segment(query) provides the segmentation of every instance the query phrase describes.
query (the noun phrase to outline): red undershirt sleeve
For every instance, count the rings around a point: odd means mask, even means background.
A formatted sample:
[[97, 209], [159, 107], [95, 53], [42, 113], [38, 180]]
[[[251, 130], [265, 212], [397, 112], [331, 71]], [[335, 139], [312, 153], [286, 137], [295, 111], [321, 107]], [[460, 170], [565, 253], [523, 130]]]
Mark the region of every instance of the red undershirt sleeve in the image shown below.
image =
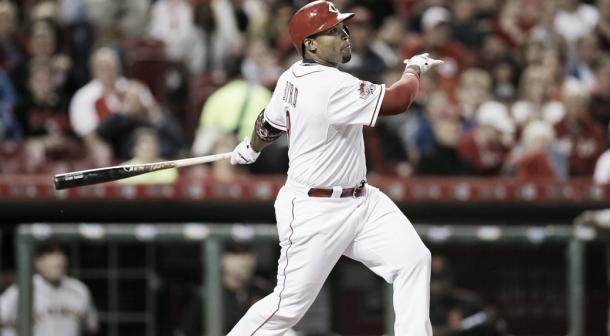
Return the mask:
[[393, 115], [405, 112], [410, 105], [414, 101], [419, 89], [419, 76], [415, 73], [410, 71], [406, 71], [399, 80], [390, 87], [386, 89], [385, 95], [378, 115]]

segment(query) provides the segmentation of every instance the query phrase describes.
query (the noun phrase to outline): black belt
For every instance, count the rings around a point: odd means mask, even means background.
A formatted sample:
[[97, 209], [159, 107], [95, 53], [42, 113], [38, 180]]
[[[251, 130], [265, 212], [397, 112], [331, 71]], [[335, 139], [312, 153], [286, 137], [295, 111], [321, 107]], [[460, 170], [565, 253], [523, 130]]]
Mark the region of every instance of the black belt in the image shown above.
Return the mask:
[[[352, 188], [344, 188], [341, 193], [339, 197], [343, 198], [344, 197], [359, 197], [364, 195], [366, 181], [362, 181], [358, 187]], [[311, 188], [308, 192], [308, 196], [313, 197], [333, 197], [334, 189], [316, 188]]]

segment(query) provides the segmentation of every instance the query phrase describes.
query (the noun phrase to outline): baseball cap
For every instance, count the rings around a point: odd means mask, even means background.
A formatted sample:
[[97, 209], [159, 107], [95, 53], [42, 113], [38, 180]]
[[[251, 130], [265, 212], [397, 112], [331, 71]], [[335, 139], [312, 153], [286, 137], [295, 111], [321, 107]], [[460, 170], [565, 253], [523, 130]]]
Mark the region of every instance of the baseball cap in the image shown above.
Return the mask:
[[65, 254], [64, 248], [58, 243], [56, 242], [46, 242], [38, 245], [37, 246], [34, 251], [34, 257], [37, 258], [41, 257], [45, 255], [59, 252], [60, 253]]
[[449, 23], [451, 19], [451, 15], [450, 11], [443, 7], [439, 6], [434, 6], [425, 10], [422, 16], [421, 21], [421, 26], [423, 31], [428, 31], [442, 23]]
[[502, 103], [495, 101], [489, 101], [482, 104], [478, 109], [476, 115], [476, 123], [479, 125], [483, 125], [490, 126], [503, 133], [510, 134], [514, 133], [515, 128], [512, 120], [509, 115], [507, 107]]

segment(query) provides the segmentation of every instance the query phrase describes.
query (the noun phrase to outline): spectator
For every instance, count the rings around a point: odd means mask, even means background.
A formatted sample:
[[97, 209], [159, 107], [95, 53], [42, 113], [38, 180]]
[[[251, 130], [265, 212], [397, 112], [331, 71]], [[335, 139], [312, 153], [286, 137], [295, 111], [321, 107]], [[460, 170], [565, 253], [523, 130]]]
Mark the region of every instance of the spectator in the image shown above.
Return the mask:
[[575, 79], [580, 82], [587, 93], [591, 92], [594, 90], [596, 82], [594, 68], [601, 55], [597, 46], [597, 40], [591, 35], [586, 35], [577, 40], [576, 51], [576, 56], [571, 64], [568, 64], [568, 76], [566, 80]]
[[497, 15], [492, 18], [489, 23], [489, 29], [490, 33], [486, 36], [484, 43], [484, 51], [482, 56], [479, 56], [479, 61], [482, 67], [488, 64], [493, 64], [497, 58], [507, 55], [512, 58], [517, 58], [517, 52], [525, 42], [527, 37], [526, 27], [522, 23], [524, 19], [524, 11], [522, 7], [523, 1], [517, 0], [509, 0], [496, 2], [499, 11]]
[[405, 26], [401, 19], [398, 16], [394, 15], [383, 19], [381, 25], [377, 31], [376, 36], [370, 44], [370, 49], [379, 57], [383, 60], [385, 69], [398, 67], [402, 60], [402, 56], [400, 53], [400, 47], [402, 40], [407, 34]]
[[222, 70], [226, 61], [235, 58], [241, 42], [239, 44], [229, 38], [230, 34], [222, 29], [227, 29], [222, 22], [223, 18], [221, 17], [217, 6], [211, 1], [201, 0], [194, 1], [193, 14], [194, 26], [181, 48], [185, 49], [185, 54], [187, 57], [183, 60], [188, 71], [192, 74], [199, 74], [207, 72]]
[[453, 38], [455, 39], [471, 50], [477, 50], [481, 48], [483, 44], [484, 38], [487, 33], [487, 27], [481, 21], [476, 18], [477, 3], [470, 0], [457, 0], [452, 2], [454, 16], [454, 20], [452, 24], [452, 30]]
[[223, 6], [224, 1], [216, 1], [211, 4], [212, 13], [207, 13], [214, 18], [214, 28], [208, 26], [207, 36], [209, 44], [205, 45], [196, 37], [204, 35], [203, 31], [195, 26], [193, 7], [188, 0], [160, 0], [153, 3], [148, 31], [150, 36], [159, 39], [165, 43], [168, 58], [173, 61], [185, 64], [193, 71], [197, 72], [203, 69], [202, 65], [198, 66], [190, 60], [193, 56], [191, 52], [205, 53], [209, 57], [213, 54], [216, 61], [218, 56], [211, 53], [221, 53], [220, 55], [226, 55], [228, 50], [231, 55], [241, 50], [244, 42], [237, 29], [236, 24], [232, 25], [235, 16]]
[[2, 68], [0, 68], [0, 141], [7, 140], [17, 141], [21, 140], [22, 134], [21, 129], [14, 117], [13, 110], [16, 103], [16, 93], [10, 79]]
[[422, 36], [410, 36], [405, 39], [402, 45], [402, 54], [404, 58], [409, 58], [417, 54], [428, 51], [430, 52], [430, 56], [445, 61], [437, 68], [436, 72], [439, 78], [439, 87], [446, 92], [452, 102], [456, 102], [456, 88], [458, 83], [459, 77], [464, 69], [469, 65], [471, 60], [468, 52], [459, 41], [451, 39], [451, 12], [444, 7], [434, 6], [425, 10], [421, 19]]
[[[223, 330], [226, 335], [251, 305], [272, 291], [274, 286], [269, 280], [256, 274], [256, 256], [249, 244], [234, 242], [229, 242], [226, 247], [221, 260], [223, 295], [224, 300], [223, 313]], [[188, 305], [180, 323], [180, 328], [184, 336], [198, 336], [203, 334], [202, 329], [201, 317], [203, 313], [201, 290], [197, 294], [192, 296], [193, 300]]]
[[288, 24], [294, 10], [292, 4], [286, 1], [276, 1], [272, 7], [270, 17], [274, 18], [270, 21], [267, 28], [267, 38], [270, 44], [276, 52], [276, 55], [280, 63], [284, 61], [294, 53], [293, 50], [292, 42], [289, 35]]
[[598, 22], [599, 14], [597, 8], [592, 5], [584, 3], [579, 0], [563, 0], [559, 2], [559, 9], [554, 19], [554, 30], [566, 41], [570, 55], [573, 55], [576, 44], [579, 39], [584, 36], [591, 33], [594, 29]]
[[150, 0], [112, 1], [94, 1], [72, 0], [70, 1], [60, 1], [60, 12], [63, 20], [69, 20], [73, 23], [80, 24], [79, 20], [87, 20], [94, 26], [96, 35], [95, 40], [101, 44], [110, 44], [120, 39], [140, 36], [144, 33], [149, 14]]
[[492, 92], [495, 99], [508, 104], [512, 104], [517, 96], [517, 90], [521, 69], [518, 63], [509, 55], [505, 55], [495, 59], [493, 63], [490, 66], [490, 72], [493, 84]]
[[[133, 134], [133, 158], [123, 163], [129, 165], [151, 163], [165, 161], [165, 159], [160, 157], [160, 141], [155, 129], [147, 127], [142, 127], [135, 130]], [[178, 174], [177, 169], [171, 168], [140, 175], [117, 181], [120, 183], [129, 184], [165, 184], [177, 182]]]
[[157, 133], [160, 143], [160, 156], [167, 159], [172, 159], [178, 157], [183, 149], [183, 142], [181, 131], [169, 116], [164, 113], [155, 101], [149, 89], [140, 82], [132, 80], [127, 83], [121, 102], [120, 113], [113, 114], [99, 124], [96, 129], [91, 141], [96, 143], [95, 147], [110, 146], [114, 158], [124, 161], [132, 158], [135, 131], [141, 127], [153, 127]]
[[[593, 177], [595, 183], [600, 184], [610, 184], [610, 146], [599, 158], [597, 161]], [[608, 125], [608, 130], [609, 144], [610, 142], [610, 122]]]
[[[417, 162], [419, 152], [415, 145], [415, 141], [417, 134], [419, 125], [424, 117], [424, 105], [416, 102], [409, 108], [411, 113], [404, 113], [379, 119], [377, 126], [373, 128], [364, 128], [365, 148], [367, 159], [367, 169], [371, 170], [377, 173], [396, 175], [400, 177], [408, 177], [413, 173], [414, 167]], [[387, 68], [382, 75], [383, 82], [387, 87], [400, 79], [404, 70], [402, 65], [392, 68]], [[422, 74], [422, 83], [429, 78], [424, 74]]]
[[[100, 44], [100, 40], [95, 40], [95, 36], [94, 28], [89, 15], [92, 3], [85, 0], [59, 0], [56, 20], [61, 29], [61, 35], [63, 39], [65, 51], [68, 55], [72, 62], [70, 86], [68, 88], [68, 96], [72, 96], [76, 90], [87, 84], [90, 78], [90, 56], [95, 44]], [[113, 8], [107, 2], [103, 2], [108, 6], [105, 8]]]
[[28, 15], [27, 18], [30, 22], [43, 21], [50, 21], [55, 22], [59, 15], [59, 6], [56, 0], [40, 0], [31, 2], [25, 5], [25, 11]]
[[438, 91], [430, 96], [425, 118], [421, 119], [416, 136], [416, 143], [418, 151], [416, 170], [416, 174], [421, 175], [461, 175], [467, 173], [467, 167], [460, 156], [456, 148], [464, 129], [457, 109], [449, 103], [447, 96], [443, 91]]
[[30, 63], [29, 76], [27, 83], [27, 88], [18, 102], [16, 113], [26, 136], [31, 137], [53, 135], [59, 135], [64, 136], [72, 133], [70, 126], [66, 100], [64, 96], [54, 88], [53, 83], [52, 70], [47, 63], [43, 62]]
[[572, 178], [580, 176], [589, 177], [593, 176], [596, 161], [606, 147], [605, 137], [603, 130], [597, 122], [593, 121], [587, 112], [588, 98], [585, 90], [579, 86], [578, 82], [569, 81], [564, 84], [564, 99], [566, 110], [565, 118], [555, 125], [557, 135], [559, 150], [568, 158], [569, 166], [569, 174]]
[[52, 73], [48, 63], [30, 63], [29, 78], [27, 85], [27, 90], [19, 100], [16, 110], [16, 115], [27, 138], [26, 145], [26, 165], [28, 171], [35, 171], [43, 167], [50, 154], [63, 159], [67, 153], [78, 149], [75, 137], [70, 126], [66, 100], [62, 95], [53, 88]]
[[342, 69], [357, 77], [367, 81], [376, 83], [380, 81], [380, 77], [384, 70], [385, 65], [383, 60], [379, 55], [375, 53], [370, 44], [375, 32], [372, 21], [372, 13], [366, 8], [361, 6], [357, 6], [350, 9], [349, 12], [355, 12], [354, 18], [349, 21], [350, 38], [352, 54], [351, 60], [343, 65]]
[[547, 68], [541, 65], [531, 65], [525, 69], [521, 78], [519, 86], [519, 94], [518, 99], [511, 108], [511, 116], [520, 131], [529, 121], [539, 119], [554, 124], [561, 120], [565, 112], [563, 104], [558, 101], [550, 101], [552, 83], [552, 79]]
[[599, 18], [598, 23], [595, 30], [595, 36], [601, 51], [605, 53], [606, 55], [610, 55], [610, 1], [606, 0], [597, 0], [596, 2], [599, 13]]
[[434, 336], [498, 336], [502, 334], [497, 326], [497, 319], [491, 309], [487, 308], [481, 301], [477, 294], [464, 289], [455, 288], [453, 282], [453, 275], [446, 258], [438, 256], [433, 256], [431, 266], [430, 307], [430, 317], [433, 329]]
[[148, 32], [151, 37], [161, 40], [165, 43], [167, 56], [170, 60], [181, 63], [186, 61], [190, 55], [186, 54], [185, 48], [193, 41], [190, 38], [194, 30], [193, 11], [192, 7], [188, 1], [184, 0], [162, 0], [154, 2], [150, 14], [150, 22]]
[[[532, 178], [548, 178], [555, 179], [567, 177], [567, 162], [565, 157], [556, 157], [552, 146], [555, 140], [555, 132], [553, 128], [549, 123], [539, 120], [532, 120], [524, 128], [519, 144], [513, 148], [506, 165], [510, 169], [514, 169], [513, 176], [518, 179], [525, 180]], [[556, 158], [556, 161], [552, 160]]]
[[18, 34], [18, 22], [17, 9], [13, 1], [5, 0], [0, 1], [0, 67], [5, 71], [10, 73], [13, 69], [24, 61], [24, 48], [19, 39]]
[[[67, 263], [67, 257], [61, 248], [55, 244], [43, 244], [38, 249], [35, 255], [35, 266], [37, 273], [33, 278], [33, 313], [34, 317], [33, 336], [47, 336], [51, 335], [74, 336], [97, 333], [98, 327], [98, 317], [89, 290], [86, 285], [79, 280], [66, 275]], [[12, 285], [0, 296], [0, 324], [3, 328], [2, 336], [16, 336], [17, 309], [19, 290], [17, 285]]]
[[[204, 155], [229, 150], [240, 140], [251, 135], [254, 123], [260, 111], [264, 109], [271, 96], [271, 92], [261, 84], [249, 82], [244, 79], [238, 61], [228, 67], [229, 82], [214, 92], [206, 101], [203, 107], [200, 119], [199, 127], [196, 133], [191, 152], [195, 155]], [[286, 168], [286, 163], [283, 163], [283, 158], [286, 154], [286, 148], [279, 142], [270, 147], [269, 154], [266, 150], [253, 166], [249, 167], [255, 171], [268, 172], [279, 172]], [[215, 171], [220, 174], [215, 177], [229, 179], [233, 166], [226, 166], [226, 161], [215, 162], [215, 167], [224, 167]]]
[[[527, 8], [536, 16], [535, 20], [535, 24], [531, 29], [529, 34], [531, 38], [540, 42], [547, 47], [557, 47], [562, 46], [565, 44], [559, 35], [555, 31], [554, 26], [554, 22], [558, 9], [558, 1], [554, 0], [543, 0], [538, 3], [537, 8]], [[531, 4], [536, 4], [536, 2], [527, 2]]]
[[29, 35], [29, 59], [15, 68], [11, 75], [19, 92], [23, 92], [27, 90], [29, 73], [33, 63], [41, 64], [46, 63], [52, 71], [52, 79], [53, 89], [64, 93], [69, 79], [72, 62], [68, 56], [59, 52], [58, 39], [58, 29], [52, 21], [48, 20], [38, 20], [31, 23]]
[[92, 140], [96, 127], [103, 121], [113, 114], [120, 110], [120, 96], [126, 85], [126, 80], [120, 76], [119, 61], [118, 55], [113, 49], [106, 47], [102, 47], [93, 54], [91, 61], [92, 70], [94, 77], [88, 84], [78, 90], [72, 98], [69, 108], [70, 121], [72, 128], [78, 136], [82, 138], [89, 147], [89, 151], [94, 157], [95, 164], [98, 166], [108, 165], [111, 160], [111, 153], [102, 147], [95, 147], [96, 142]]
[[488, 72], [479, 68], [469, 68], [461, 75], [457, 92], [460, 115], [468, 122], [472, 122], [480, 105], [491, 98], [491, 91], [492, 87], [491, 78]]
[[416, 175], [432, 175], [439, 176], [464, 175], [469, 173], [469, 169], [461, 157], [457, 149], [458, 142], [463, 134], [463, 129], [459, 121], [455, 118], [444, 118], [434, 123], [434, 132], [436, 139], [432, 150], [424, 154], [420, 157], [416, 171]]
[[281, 68], [278, 64], [278, 60], [267, 44], [263, 39], [254, 39], [249, 42], [247, 47], [245, 60], [244, 58], [241, 65], [241, 71], [246, 81], [252, 85], [261, 85], [269, 89], [273, 88], [281, 73]]
[[86, 85], [78, 90], [75, 94], [70, 104], [70, 118], [73, 129], [80, 136], [86, 138], [96, 127], [100, 122], [119, 110], [120, 104], [120, 95], [124, 89], [126, 84], [126, 80], [120, 76], [120, 65], [118, 55], [113, 49], [106, 47], [102, 47], [96, 51], [92, 57], [91, 62], [92, 70], [94, 78]]
[[497, 176], [500, 172], [504, 164], [514, 133], [514, 125], [508, 114], [506, 106], [498, 102], [492, 101], [488, 101], [480, 106], [475, 117], [475, 126], [461, 137], [458, 144], [458, 150], [462, 159], [468, 167], [468, 169], [476, 175], [491, 176]]
[[606, 56], [601, 59], [595, 73], [597, 81], [595, 88], [591, 94], [589, 108], [591, 114], [601, 127], [605, 128], [610, 121], [610, 56]]

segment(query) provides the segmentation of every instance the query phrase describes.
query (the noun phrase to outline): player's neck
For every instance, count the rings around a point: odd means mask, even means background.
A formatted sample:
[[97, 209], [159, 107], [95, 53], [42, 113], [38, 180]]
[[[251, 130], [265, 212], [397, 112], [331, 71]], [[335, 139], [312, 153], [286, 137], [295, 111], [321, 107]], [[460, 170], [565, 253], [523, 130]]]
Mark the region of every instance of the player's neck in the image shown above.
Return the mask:
[[323, 60], [318, 58], [314, 58], [309, 56], [304, 56], [302, 62], [305, 64], [318, 64], [331, 67], [335, 67], [335, 69], [338, 65], [339, 64], [334, 64]]
[[54, 279], [52, 280], [46, 277], [41, 274], [39, 274], [41, 278], [42, 279], [47, 283], [53, 287], [58, 287], [61, 285], [62, 281], [62, 279]]

